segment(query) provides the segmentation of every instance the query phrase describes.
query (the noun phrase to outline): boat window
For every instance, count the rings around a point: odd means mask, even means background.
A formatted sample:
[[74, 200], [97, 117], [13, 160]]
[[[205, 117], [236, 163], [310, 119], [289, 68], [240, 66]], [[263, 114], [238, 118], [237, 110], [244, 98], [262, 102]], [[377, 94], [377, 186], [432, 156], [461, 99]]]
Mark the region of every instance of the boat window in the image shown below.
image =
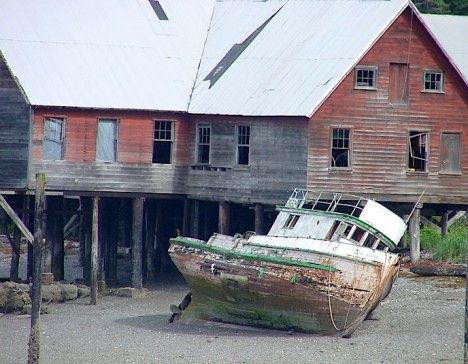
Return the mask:
[[372, 247], [378, 239], [373, 235], [369, 233], [364, 241], [362, 245], [365, 247]]
[[294, 228], [300, 216], [299, 215], [295, 215], [291, 214], [292, 215], [289, 215], [287, 219], [285, 224], [284, 224], [283, 228], [292, 229]]
[[374, 249], [381, 250], [385, 250], [387, 247], [382, 241], [378, 240], [374, 244], [372, 248]]
[[366, 231], [360, 228], [356, 227], [349, 238], [355, 241], [356, 242], [360, 242], [363, 237]]
[[337, 229], [340, 224], [340, 222], [338, 221], [334, 221], [334, 222], [326, 237], [326, 240], [333, 240], [333, 238]]

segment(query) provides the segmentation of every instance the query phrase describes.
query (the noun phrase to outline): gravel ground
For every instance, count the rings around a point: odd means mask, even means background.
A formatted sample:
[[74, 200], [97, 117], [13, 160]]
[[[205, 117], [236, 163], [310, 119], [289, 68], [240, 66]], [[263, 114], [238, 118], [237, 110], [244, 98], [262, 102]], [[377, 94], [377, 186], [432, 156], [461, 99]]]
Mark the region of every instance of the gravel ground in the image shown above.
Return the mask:
[[[189, 325], [180, 323], [168, 324], [169, 304], [179, 302], [188, 290], [180, 278], [165, 279], [150, 289], [148, 298], [135, 299], [107, 296], [100, 298], [97, 306], [89, 306], [87, 299], [50, 305], [50, 314], [41, 316], [41, 363], [286, 363], [463, 363], [464, 307], [465, 290], [463, 279], [445, 279], [400, 277], [390, 295], [375, 312], [373, 320], [365, 321], [350, 339], [335, 338], [218, 324], [198, 323]], [[9, 314], [0, 317], [0, 363], [25, 363], [27, 359], [27, 348], [30, 320], [28, 315]]]

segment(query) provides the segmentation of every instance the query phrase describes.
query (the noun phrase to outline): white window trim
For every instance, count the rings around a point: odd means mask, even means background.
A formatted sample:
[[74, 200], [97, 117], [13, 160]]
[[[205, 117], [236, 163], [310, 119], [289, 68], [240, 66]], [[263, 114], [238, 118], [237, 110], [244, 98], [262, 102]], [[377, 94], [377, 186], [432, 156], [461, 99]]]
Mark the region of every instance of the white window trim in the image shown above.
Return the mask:
[[[378, 68], [377, 66], [359, 65], [355, 67], [354, 72], [354, 89], [363, 90], [377, 90], [377, 84]], [[373, 86], [368, 86], [358, 85], [357, 82], [357, 76], [358, 70], [368, 70], [373, 71]]]

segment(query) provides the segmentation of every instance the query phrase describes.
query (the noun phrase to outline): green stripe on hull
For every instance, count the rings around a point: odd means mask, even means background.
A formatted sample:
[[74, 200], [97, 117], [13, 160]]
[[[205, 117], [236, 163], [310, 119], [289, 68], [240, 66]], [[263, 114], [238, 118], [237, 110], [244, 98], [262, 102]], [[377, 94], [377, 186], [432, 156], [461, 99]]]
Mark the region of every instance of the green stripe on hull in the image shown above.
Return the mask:
[[243, 252], [239, 252], [226, 249], [209, 245], [205, 243], [200, 243], [179, 237], [170, 239], [170, 243], [186, 247], [207, 251], [224, 256], [252, 261], [263, 261], [271, 263], [293, 266], [312, 269], [316, 269], [333, 272], [338, 270], [333, 266], [309, 262], [283, 257], [279, 257], [263, 254], [255, 254]]

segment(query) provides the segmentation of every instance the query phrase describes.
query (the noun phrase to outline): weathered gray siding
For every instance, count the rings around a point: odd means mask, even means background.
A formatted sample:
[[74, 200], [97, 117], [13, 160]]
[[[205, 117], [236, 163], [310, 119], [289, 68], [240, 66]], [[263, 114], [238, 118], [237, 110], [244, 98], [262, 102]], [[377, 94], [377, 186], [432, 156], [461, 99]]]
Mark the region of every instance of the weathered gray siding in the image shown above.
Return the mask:
[[[307, 150], [307, 119], [281, 117], [273, 118], [235, 117], [209, 116], [193, 116], [190, 123], [189, 168], [187, 186], [187, 195], [192, 198], [215, 200], [224, 200], [242, 203], [283, 203], [293, 189], [297, 187], [305, 188], [306, 182]], [[210, 161], [209, 165], [204, 166], [196, 164], [196, 139], [197, 127], [198, 123], [206, 123], [211, 125], [211, 140]], [[250, 162], [248, 166], [238, 165], [236, 160], [237, 142], [236, 125], [250, 125]]]
[[0, 179], [0, 189], [25, 189], [27, 185], [28, 181], [29, 149], [30, 141], [30, 108], [21, 91], [17, 85], [0, 52], [0, 171], [2, 171], [2, 175]]

